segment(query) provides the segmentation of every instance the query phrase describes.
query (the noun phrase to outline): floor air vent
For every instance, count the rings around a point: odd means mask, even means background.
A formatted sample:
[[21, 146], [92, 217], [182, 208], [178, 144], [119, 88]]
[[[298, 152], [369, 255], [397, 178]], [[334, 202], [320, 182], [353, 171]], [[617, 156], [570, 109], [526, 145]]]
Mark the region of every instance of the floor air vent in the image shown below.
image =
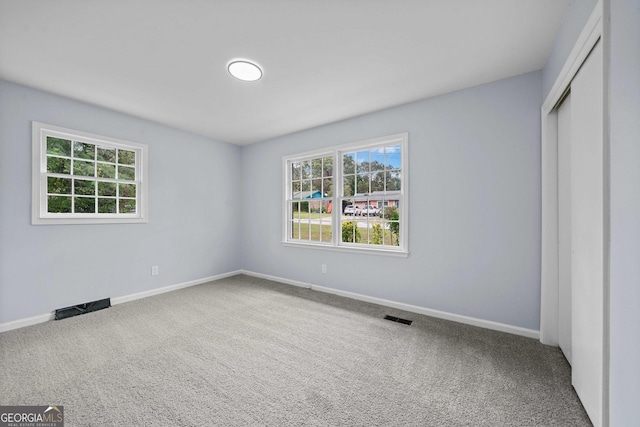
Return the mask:
[[385, 315], [384, 319], [399, 323], [405, 324], [406, 325], [410, 325], [412, 324], [412, 320], [409, 320], [396, 317], [395, 316]]
[[105, 298], [107, 299], [98, 300], [86, 303], [64, 308], [58, 309], [55, 310], [55, 320], [60, 320], [66, 318], [75, 316], [95, 311], [107, 308], [111, 306], [110, 302], [110, 298]]

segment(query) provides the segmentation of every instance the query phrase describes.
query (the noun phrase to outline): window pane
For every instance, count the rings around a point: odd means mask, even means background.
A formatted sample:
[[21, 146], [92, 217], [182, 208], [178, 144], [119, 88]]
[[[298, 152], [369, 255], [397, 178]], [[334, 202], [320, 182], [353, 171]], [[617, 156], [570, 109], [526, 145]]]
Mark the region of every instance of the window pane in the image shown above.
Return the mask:
[[82, 195], [95, 195], [95, 182], [86, 180], [74, 180], [74, 188], [75, 194]]
[[71, 157], [71, 141], [69, 140], [51, 137], [47, 137], [47, 154], [57, 155]]
[[333, 157], [324, 157], [323, 160], [323, 177], [332, 177], [333, 175]]
[[309, 195], [310, 190], [311, 192], [311, 180], [303, 180], [302, 183], [301, 189], [302, 193], [301, 198], [307, 198]]
[[377, 173], [371, 175], [371, 191], [373, 192], [380, 191], [380, 192], [385, 190], [385, 172], [377, 172]]
[[370, 167], [371, 171], [375, 171], [384, 170], [385, 166], [385, 152], [384, 148], [377, 148], [369, 151], [369, 155]]
[[74, 151], [74, 157], [77, 158], [87, 159], [94, 160], [95, 158], [95, 145], [86, 143], [79, 142], [75, 141], [73, 145]]
[[387, 219], [388, 215], [388, 211], [389, 207], [388, 205], [384, 205], [383, 203], [388, 203], [389, 202], [385, 201], [382, 203], [380, 202], [378, 202], [378, 210], [379, 208], [378, 216], [382, 219]]
[[293, 220], [290, 224], [290, 236], [292, 239], [299, 240], [300, 236], [300, 223]]
[[91, 177], [95, 176], [95, 163], [93, 162], [77, 160], [74, 160], [73, 166], [74, 170], [73, 171], [74, 175], [85, 176], [91, 176]]
[[71, 201], [72, 199], [69, 195], [68, 197], [62, 196], [47, 196], [47, 211], [50, 213], [71, 213]]
[[331, 225], [321, 225], [321, 230], [320, 241], [325, 242], [327, 243], [332, 242], [332, 229]]
[[95, 213], [95, 198], [91, 197], [74, 197], [74, 205], [75, 213]]
[[98, 147], [97, 150], [97, 160], [107, 162], [115, 163], [116, 161], [116, 149], [112, 148], [108, 148]]
[[361, 215], [366, 217], [366, 216], [370, 217], [378, 215], [379, 213], [376, 202], [370, 199], [369, 199], [363, 203], [362, 204], [358, 203], [361, 209]]
[[110, 178], [115, 179], [116, 175], [116, 166], [114, 165], [106, 164], [102, 163], [98, 163], [97, 166], [97, 176], [101, 178]]
[[124, 166], [118, 166], [118, 179], [125, 180], [135, 180], [135, 168], [128, 167]]
[[349, 176], [345, 176], [343, 180], [343, 195], [346, 196], [353, 196], [355, 193], [355, 175], [351, 175]]
[[298, 240], [300, 239], [300, 202], [293, 202], [291, 205], [291, 238]]
[[301, 163], [301, 177], [303, 180], [306, 179], [310, 179], [311, 177], [311, 162], [309, 161], [305, 161]]
[[392, 245], [392, 239], [390, 230], [388, 228], [388, 224], [385, 223], [384, 229], [383, 240], [382, 244], [385, 245], [389, 246]]
[[296, 181], [292, 183], [292, 198], [294, 199], [298, 199], [302, 198], [301, 191], [301, 183], [300, 181]]
[[353, 200], [347, 199], [343, 200], [342, 199], [341, 206], [342, 206], [341, 211], [344, 215], [355, 215], [355, 208]]
[[369, 172], [369, 151], [364, 150], [366, 151], [360, 151], [356, 153], [356, 157], [357, 171], [362, 173], [367, 172]]
[[291, 205], [291, 216], [292, 218], [296, 218], [299, 216], [300, 206], [300, 202], [292, 202]]
[[380, 222], [374, 220], [371, 224], [369, 231], [369, 243], [375, 245], [384, 245], [384, 234], [385, 230]]
[[292, 172], [291, 170], [292, 176], [292, 180], [300, 180], [301, 178], [301, 166], [299, 162], [294, 162], [291, 164]]
[[116, 199], [103, 198], [99, 198], [98, 201], [98, 212], [101, 213], [116, 213]]
[[399, 170], [394, 170], [387, 173], [386, 180], [387, 178], [386, 185], [386, 191], [401, 191], [401, 174]]
[[51, 157], [47, 157], [47, 172], [51, 173], [70, 174], [71, 166], [71, 160], [67, 159]]
[[361, 174], [357, 176], [357, 194], [363, 194], [368, 193], [370, 192], [369, 181], [369, 175], [367, 174]]
[[71, 179], [62, 178], [48, 177], [47, 180], [47, 192], [53, 194], [71, 194]]
[[317, 214], [321, 213], [323, 206], [322, 200], [320, 199], [309, 200], [309, 213], [313, 215], [308, 218], [313, 219], [318, 219], [318, 215]]
[[301, 217], [307, 215], [307, 202], [293, 202], [291, 208], [290, 234], [293, 239], [300, 240]]
[[361, 238], [361, 234], [358, 226], [356, 221], [343, 221], [341, 225], [341, 234], [342, 232], [341, 240], [342, 242], [353, 243], [360, 243]]
[[311, 206], [313, 213], [310, 215], [309, 224], [311, 231], [311, 240], [322, 242], [332, 242], [332, 231], [331, 204], [329, 200], [324, 199], [322, 200], [311, 201]]
[[401, 147], [402, 146], [398, 145], [393, 146], [385, 147], [385, 163], [386, 169], [399, 169], [401, 165]]
[[400, 244], [399, 234], [400, 228], [400, 223], [399, 200], [389, 200], [384, 202], [388, 204], [384, 209], [382, 214], [385, 221], [385, 227], [388, 232], [388, 236], [385, 239], [385, 244], [395, 246], [399, 246]]
[[312, 198], [316, 198], [323, 197], [322, 190], [322, 179], [313, 179], [312, 182], [312, 186], [311, 190], [312, 192], [311, 196]]
[[317, 159], [312, 159], [311, 163], [312, 165], [312, 178], [318, 178], [322, 177], [322, 169], [323, 171], [322, 164], [322, 158], [315, 158]]
[[101, 196], [116, 196], [116, 183], [99, 181], [98, 184], [98, 195]]
[[392, 221], [388, 223], [389, 231], [389, 236], [387, 245], [388, 244], [394, 246], [400, 246], [400, 238], [399, 233], [400, 229], [400, 225], [399, 221]]
[[118, 152], [118, 163], [120, 164], [131, 165], [135, 165], [135, 152], [126, 150], [119, 149]]
[[136, 185], [134, 184], [119, 184], [119, 196], [122, 197], [136, 197]]
[[309, 224], [305, 222], [301, 222], [297, 224], [298, 232], [299, 234], [298, 239], [303, 240], [311, 240]]
[[322, 192], [325, 198], [326, 197], [331, 197], [334, 195], [333, 192], [333, 183], [332, 179], [324, 179], [323, 182], [323, 187]]
[[354, 174], [355, 172], [355, 153], [348, 153], [343, 155], [343, 174]]
[[136, 200], [134, 199], [120, 199], [119, 202], [119, 212], [122, 213], [135, 213], [136, 211]]

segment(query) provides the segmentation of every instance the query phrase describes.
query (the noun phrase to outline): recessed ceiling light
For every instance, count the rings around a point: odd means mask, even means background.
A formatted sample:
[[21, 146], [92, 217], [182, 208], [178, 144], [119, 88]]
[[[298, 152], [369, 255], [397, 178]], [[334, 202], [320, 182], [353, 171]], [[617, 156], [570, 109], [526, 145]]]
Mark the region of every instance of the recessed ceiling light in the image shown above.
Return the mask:
[[262, 77], [262, 71], [260, 67], [253, 63], [248, 61], [242, 60], [237, 60], [229, 63], [228, 68], [229, 73], [236, 78], [245, 81], [256, 81]]

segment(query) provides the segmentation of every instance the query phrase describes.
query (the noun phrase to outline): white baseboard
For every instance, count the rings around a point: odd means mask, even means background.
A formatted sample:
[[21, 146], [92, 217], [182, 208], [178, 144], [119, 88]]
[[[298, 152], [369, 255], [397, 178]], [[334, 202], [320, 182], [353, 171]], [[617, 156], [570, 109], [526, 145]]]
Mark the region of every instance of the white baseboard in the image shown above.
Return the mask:
[[309, 283], [287, 279], [280, 277], [263, 274], [245, 270], [240, 270], [238, 274], [242, 274], [254, 277], [260, 278], [277, 282], [305, 288], [312, 289], [313, 285]]
[[21, 328], [37, 324], [46, 322], [54, 319], [54, 313], [47, 313], [31, 317], [8, 322], [0, 324], [0, 333], [7, 331]]
[[318, 291], [367, 302], [433, 317], [470, 325], [513, 334], [539, 340], [540, 336], [539, 331], [481, 319], [446, 312], [384, 299], [322, 286], [282, 278], [244, 270], [241, 270], [240, 273], [251, 276], [279, 282], [296, 286], [303, 287]]
[[[111, 304], [115, 305], [151, 296], [173, 291], [184, 288], [222, 279], [228, 277], [237, 275], [242, 273], [242, 271], [235, 271], [195, 280], [172, 285], [165, 287], [114, 298], [111, 299]], [[53, 320], [56, 314], [52, 312], [23, 319], [20, 319], [0, 324], [0, 333]]]
[[169, 292], [188, 287], [194, 286], [213, 281], [216, 281], [228, 277], [240, 274], [240, 271], [232, 271], [234, 272], [225, 273], [191, 281], [181, 283], [160, 288], [114, 298], [111, 299], [111, 304], [116, 305], [164, 293]]

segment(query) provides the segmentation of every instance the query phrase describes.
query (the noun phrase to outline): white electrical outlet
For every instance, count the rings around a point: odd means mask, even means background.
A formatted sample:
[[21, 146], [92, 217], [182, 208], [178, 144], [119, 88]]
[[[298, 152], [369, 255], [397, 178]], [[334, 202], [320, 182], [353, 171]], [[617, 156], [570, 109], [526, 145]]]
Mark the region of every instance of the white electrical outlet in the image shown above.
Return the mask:
[[154, 276], [159, 274], [159, 267], [157, 266], [152, 266], [151, 269], [151, 275]]
[[321, 269], [322, 273], [326, 274], [327, 272], [327, 266], [326, 264], [322, 264], [321, 267]]

